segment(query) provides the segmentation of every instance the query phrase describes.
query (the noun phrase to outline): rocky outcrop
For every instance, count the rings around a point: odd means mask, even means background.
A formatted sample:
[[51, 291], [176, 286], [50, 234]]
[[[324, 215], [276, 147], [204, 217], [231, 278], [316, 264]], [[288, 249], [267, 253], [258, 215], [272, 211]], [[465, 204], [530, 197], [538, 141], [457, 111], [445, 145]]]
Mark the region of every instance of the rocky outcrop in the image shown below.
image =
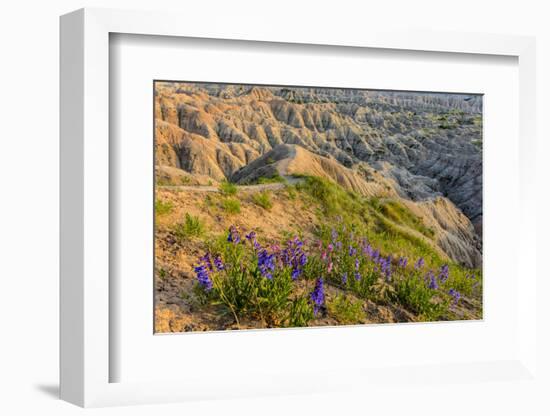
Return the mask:
[[[443, 200], [456, 206], [480, 237], [482, 232], [482, 173], [481, 96], [471, 95], [394, 92], [316, 88], [254, 87], [243, 85], [184, 83], [156, 83], [155, 100], [156, 134], [156, 163], [196, 175], [208, 176], [217, 181], [228, 179], [245, 182], [277, 173], [319, 175], [365, 195], [387, 193], [438, 212], [451, 209], [434, 202]], [[454, 252], [462, 252], [459, 257], [478, 258], [481, 243], [462, 230], [441, 239], [441, 246]], [[443, 230], [455, 225], [437, 222]], [[432, 213], [426, 217], [437, 217]]]

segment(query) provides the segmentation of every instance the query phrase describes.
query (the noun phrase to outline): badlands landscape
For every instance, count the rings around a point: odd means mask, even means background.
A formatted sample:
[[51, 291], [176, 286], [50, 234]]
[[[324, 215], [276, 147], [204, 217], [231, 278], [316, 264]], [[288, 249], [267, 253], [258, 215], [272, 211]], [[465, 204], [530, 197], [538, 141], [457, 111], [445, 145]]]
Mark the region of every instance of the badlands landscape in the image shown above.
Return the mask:
[[318, 88], [189, 83], [156, 81], [155, 94], [155, 332], [173, 332], [482, 319], [482, 97], [478, 95]]

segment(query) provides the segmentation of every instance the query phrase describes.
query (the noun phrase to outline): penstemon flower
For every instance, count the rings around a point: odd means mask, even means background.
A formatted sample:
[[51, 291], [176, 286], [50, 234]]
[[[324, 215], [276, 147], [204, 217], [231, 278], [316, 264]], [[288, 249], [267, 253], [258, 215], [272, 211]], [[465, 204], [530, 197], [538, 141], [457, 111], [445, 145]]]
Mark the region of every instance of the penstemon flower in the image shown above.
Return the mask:
[[275, 259], [273, 254], [269, 254], [265, 248], [259, 251], [258, 258], [258, 267], [262, 276], [267, 278], [271, 280], [273, 277], [272, 273], [275, 269]]
[[225, 269], [225, 267], [222, 261], [220, 256], [219, 255], [214, 258], [214, 266], [216, 267], [217, 271], [220, 271]]
[[229, 230], [227, 241], [232, 243], [237, 244], [241, 241], [241, 238], [237, 227], [233, 225], [232, 225]]
[[450, 294], [453, 299], [453, 305], [457, 305], [461, 297], [461, 293], [456, 290], [452, 288], [451, 288], [448, 293]]
[[200, 257], [199, 260], [202, 263], [207, 267], [209, 271], [212, 271], [213, 269], [210, 254], [209, 252], [208, 252], [203, 255], [205, 256]]
[[432, 289], [433, 290], [437, 290], [439, 287], [435, 276], [433, 272], [431, 270], [427, 273], [426, 278], [428, 288]]
[[423, 258], [421, 257], [420, 257], [415, 264], [414, 268], [418, 270], [419, 269], [420, 269], [424, 266], [425, 262]]
[[444, 283], [448, 278], [449, 276], [449, 268], [447, 264], [445, 264], [440, 268], [439, 275], [439, 280]]
[[203, 290], [210, 291], [212, 288], [213, 284], [211, 279], [210, 278], [207, 266], [203, 264], [198, 264], [194, 269], [195, 272], [197, 277], [198, 283], [205, 289]]
[[324, 304], [325, 300], [324, 285], [323, 278], [318, 278], [314, 290], [310, 294], [310, 298], [313, 304], [314, 310], [314, 314], [316, 317], [319, 312]]

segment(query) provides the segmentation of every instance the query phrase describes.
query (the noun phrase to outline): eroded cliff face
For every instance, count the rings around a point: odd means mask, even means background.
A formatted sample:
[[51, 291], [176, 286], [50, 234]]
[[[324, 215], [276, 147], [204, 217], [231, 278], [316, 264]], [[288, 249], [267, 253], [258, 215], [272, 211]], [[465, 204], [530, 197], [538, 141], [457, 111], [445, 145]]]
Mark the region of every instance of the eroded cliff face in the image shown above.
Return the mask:
[[242, 183], [250, 183], [264, 176], [316, 175], [331, 180], [346, 188], [367, 196], [399, 198], [419, 214], [437, 233], [437, 245], [454, 260], [470, 266], [479, 266], [481, 262], [481, 240], [482, 208], [481, 97], [451, 94], [425, 94], [329, 89], [265, 87], [213, 84], [156, 83], [155, 100], [157, 166], [164, 171], [178, 169], [201, 178], [209, 177], [216, 182], [227, 179]]

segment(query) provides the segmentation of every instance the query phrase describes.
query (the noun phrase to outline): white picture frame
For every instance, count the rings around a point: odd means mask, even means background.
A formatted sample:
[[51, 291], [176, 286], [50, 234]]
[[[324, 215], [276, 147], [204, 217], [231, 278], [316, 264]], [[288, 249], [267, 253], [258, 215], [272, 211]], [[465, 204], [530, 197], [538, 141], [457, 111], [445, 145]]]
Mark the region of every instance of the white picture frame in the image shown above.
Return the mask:
[[330, 376], [319, 382], [318, 374], [278, 374], [265, 379], [236, 383], [224, 374], [205, 391], [205, 380], [162, 381], [133, 383], [111, 382], [109, 369], [115, 357], [109, 347], [110, 299], [109, 206], [110, 172], [109, 142], [109, 35], [115, 33], [179, 37], [274, 42], [285, 44], [331, 45], [338, 47], [373, 48], [459, 54], [503, 55], [518, 58], [519, 79], [520, 195], [521, 199], [518, 249], [520, 266], [524, 273], [517, 295], [519, 329], [517, 354], [506, 360], [421, 366], [415, 369], [415, 375], [422, 383], [449, 372], [463, 381], [480, 382], [473, 374], [483, 374], [491, 380], [536, 380], [536, 275], [534, 256], [536, 221], [533, 211], [535, 152], [535, 42], [533, 38], [503, 35], [406, 31], [351, 27], [332, 34], [312, 24], [305, 30], [291, 27], [282, 32], [278, 26], [267, 24], [247, 29], [245, 36], [224, 25], [204, 25], [199, 21], [175, 14], [97, 9], [83, 9], [61, 17], [61, 357], [61, 398], [82, 407], [192, 400], [196, 399], [334, 391], [373, 384], [382, 379], [390, 380], [383, 374], [401, 374], [397, 369], [346, 369], [330, 370]]

